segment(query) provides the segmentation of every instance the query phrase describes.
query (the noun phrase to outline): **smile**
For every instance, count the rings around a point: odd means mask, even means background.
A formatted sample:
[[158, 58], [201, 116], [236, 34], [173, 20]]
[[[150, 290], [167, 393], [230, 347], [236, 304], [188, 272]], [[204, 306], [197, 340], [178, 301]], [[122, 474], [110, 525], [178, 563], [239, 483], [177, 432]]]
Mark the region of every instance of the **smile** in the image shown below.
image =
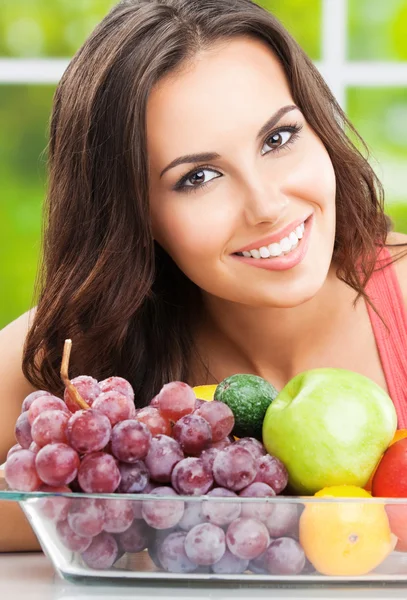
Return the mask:
[[273, 257], [278, 257], [283, 254], [288, 254], [295, 248], [296, 248], [299, 242], [303, 238], [305, 227], [305, 222], [303, 222], [292, 231], [289, 235], [284, 237], [278, 242], [273, 243], [267, 246], [263, 246], [258, 249], [253, 249], [249, 251], [245, 251], [240, 253], [236, 253], [237, 256], [243, 256], [248, 258], [263, 259]]
[[301, 263], [307, 252], [309, 244], [314, 215], [314, 213], [278, 241], [256, 248], [235, 253], [231, 255], [234, 259], [247, 265], [269, 270], [280, 271], [291, 269]]

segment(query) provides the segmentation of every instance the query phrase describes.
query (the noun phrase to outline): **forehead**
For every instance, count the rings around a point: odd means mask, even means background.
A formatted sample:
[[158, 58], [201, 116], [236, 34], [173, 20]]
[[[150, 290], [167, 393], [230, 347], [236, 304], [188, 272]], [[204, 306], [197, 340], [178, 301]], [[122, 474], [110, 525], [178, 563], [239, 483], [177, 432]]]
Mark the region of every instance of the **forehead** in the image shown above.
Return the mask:
[[[270, 48], [259, 40], [244, 37], [222, 42], [211, 48], [197, 54], [194, 59], [177, 72], [169, 75], [159, 81], [151, 92], [147, 105], [147, 134], [149, 151], [163, 153], [166, 159], [189, 151], [219, 150], [219, 138], [236, 132], [237, 127], [251, 129], [251, 136], [279, 108], [285, 104], [292, 103], [291, 93], [282, 67]], [[171, 144], [171, 157], [167, 153], [169, 140]]]

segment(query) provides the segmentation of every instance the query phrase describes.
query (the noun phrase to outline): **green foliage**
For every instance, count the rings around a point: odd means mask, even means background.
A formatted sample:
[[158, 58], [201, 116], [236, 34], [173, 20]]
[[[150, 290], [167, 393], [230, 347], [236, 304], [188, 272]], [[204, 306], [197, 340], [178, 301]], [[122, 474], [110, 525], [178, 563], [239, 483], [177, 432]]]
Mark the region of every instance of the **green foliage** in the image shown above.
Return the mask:
[[0, 55], [22, 57], [61, 57], [72, 56], [83, 42], [86, 37], [116, 2], [112, 0], [14, 0], [1, 3], [0, 38]]
[[314, 60], [319, 60], [321, 57], [321, 36], [320, 36], [322, 16], [322, 0], [257, 0], [257, 4], [267, 9], [278, 18], [309, 56]]
[[351, 60], [407, 60], [407, 0], [348, 0], [349, 38], [348, 55]]

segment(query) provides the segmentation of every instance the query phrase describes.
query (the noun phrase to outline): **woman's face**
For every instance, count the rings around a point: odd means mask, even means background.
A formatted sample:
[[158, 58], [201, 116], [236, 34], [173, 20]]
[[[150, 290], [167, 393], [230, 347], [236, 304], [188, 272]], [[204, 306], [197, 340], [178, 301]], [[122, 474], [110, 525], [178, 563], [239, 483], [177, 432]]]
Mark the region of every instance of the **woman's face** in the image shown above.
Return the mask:
[[270, 49], [260, 41], [242, 37], [226, 42], [201, 53], [181, 71], [162, 79], [151, 92], [147, 108], [147, 131], [150, 174], [151, 213], [154, 237], [186, 275], [209, 296], [257, 307], [290, 307], [299, 305], [314, 296], [324, 283], [332, 258], [335, 230], [335, 178], [332, 164], [326, 149], [295, 106], [282, 68]]

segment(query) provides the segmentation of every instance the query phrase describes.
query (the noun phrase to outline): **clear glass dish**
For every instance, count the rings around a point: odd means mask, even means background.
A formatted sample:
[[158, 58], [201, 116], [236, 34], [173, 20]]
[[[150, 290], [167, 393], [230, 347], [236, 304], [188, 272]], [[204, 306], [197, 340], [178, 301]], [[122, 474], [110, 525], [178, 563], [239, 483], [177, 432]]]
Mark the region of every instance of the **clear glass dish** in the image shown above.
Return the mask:
[[[407, 499], [379, 498], [326, 498], [279, 496], [270, 498], [219, 498], [212, 496], [159, 496], [151, 494], [105, 494], [22, 492], [8, 491], [4, 479], [0, 479], [0, 499], [18, 502], [29, 520], [45, 553], [60, 576], [71, 581], [98, 579], [128, 582], [132, 580], [179, 581], [215, 581], [299, 584], [321, 584], [357, 582], [407, 582], [407, 552], [396, 550], [395, 528], [400, 535], [404, 527], [407, 540]], [[267, 548], [268, 561], [248, 557], [256, 554], [262, 545]], [[215, 536], [205, 540], [205, 529], [192, 529], [211, 522], [210, 534]], [[391, 512], [392, 540], [386, 537], [387, 517]], [[151, 524], [162, 525], [171, 518], [175, 526], [159, 530]], [[69, 526], [73, 526], [83, 534], [73, 538]], [[77, 552], [68, 548], [67, 543], [81, 546]], [[110, 532], [94, 533], [102, 527]], [[247, 557], [236, 561], [236, 553]], [[270, 539], [265, 543], [264, 530]], [[276, 545], [275, 539], [285, 539]], [[161, 568], [164, 560], [167, 569]], [[89, 535], [84, 537], [84, 527]], [[305, 559], [300, 558], [304, 550]]]

